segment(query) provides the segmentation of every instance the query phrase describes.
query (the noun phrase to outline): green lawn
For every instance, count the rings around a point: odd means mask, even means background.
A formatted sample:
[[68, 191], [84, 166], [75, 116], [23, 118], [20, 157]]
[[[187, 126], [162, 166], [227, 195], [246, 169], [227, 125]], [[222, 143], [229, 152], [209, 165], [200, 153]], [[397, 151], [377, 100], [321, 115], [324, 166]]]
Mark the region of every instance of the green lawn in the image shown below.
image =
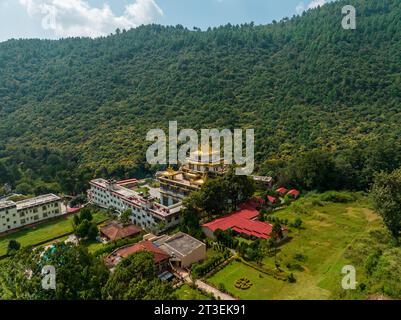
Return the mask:
[[96, 251], [104, 246], [105, 245], [101, 243], [96, 240], [92, 240], [88, 241], [85, 241], [81, 244], [85, 246], [86, 246], [89, 252], [92, 253]]
[[[0, 238], [0, 255], [6, 254], [8, 243], [11, 239], [17, 240], [23, 247], [36, 244], [53, 238], [64, 234], [73, 231], [72, 221], [73, 215], [68, 217], [64, 217], [54, 221], [38, 225], [34, 227], [25, 229], [8, 235]], [[107, 215], [102, 212], [98, 212], [93, 215], [93, 220], [97, 223], [107, 219]]]
[[[340, 204], [332, 203], [326, 203], [322, 206], [310, 204], [307, 201], [303, 203], [305, 211], [296, 214], [293, 206], [276, 212], [275, 216], [292, 221], [298, 216], [303, 220], [303, 228], [299, 230], [291, 230], [290, 235], [290, 241], [280, 246], [278, 256], [278, 260], [282, 269], [295, 275], [297, 282], [293, 284], [275, 279], [267, 275], [260, 276], [260, 272], [237, 261], [232, 263], [209, 279], [214, 284], [224, 283], [227, 289], [235, 295], [245, 299], [331, 299], [333, 293], [341, 289], [341, 280], [343, 276], [340, 271], [344, 265], [352, 264], [346, 257], [346, 250], [355, 246], [360, 238], [369, 234], [371, 230], [383, 228], [379, 217], [375, 214], [363, 203]], [[249, 290], [239, 290], [234, 287], [235, 280], [245, 276], [254, 284]], [[274, 257], [265, 257], [263, 264], [274, 268]], [[360, 277], [363, 277], [362, 265], [354, 264]], [[287, 268], [288, 263], [297, 264], [302, 268]], [[296, 255], [303, 257], [297, 260]]]
[[187, 284], [185, 284], [178, 288], [175, 292], [179, 300], [210, 300], [210, 298], [203, 294], [203, 293], [196, 289], [194, 289]]

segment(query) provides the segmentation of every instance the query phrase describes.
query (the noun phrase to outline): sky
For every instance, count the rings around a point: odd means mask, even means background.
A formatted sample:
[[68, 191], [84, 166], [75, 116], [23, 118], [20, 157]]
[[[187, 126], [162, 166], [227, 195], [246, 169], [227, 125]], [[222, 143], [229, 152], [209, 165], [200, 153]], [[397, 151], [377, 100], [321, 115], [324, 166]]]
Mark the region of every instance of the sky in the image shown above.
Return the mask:
[[156, 23], [166, 25], [175, 25], [180, 24], [189, 28], [197, 27], [203, 29], [229, 23], [236, 24], [253, 22], [257, 24], [265, 24], [301, 13], [305, 10], [316, 7], [332, 0], [106, 0], [0, 0], [0, 42], [12, 38], [44, 38], [55, 39], [79, 36], [97, 37], [107, 35], [114, 32], [117, 28], [128, 29], [144, 24]]

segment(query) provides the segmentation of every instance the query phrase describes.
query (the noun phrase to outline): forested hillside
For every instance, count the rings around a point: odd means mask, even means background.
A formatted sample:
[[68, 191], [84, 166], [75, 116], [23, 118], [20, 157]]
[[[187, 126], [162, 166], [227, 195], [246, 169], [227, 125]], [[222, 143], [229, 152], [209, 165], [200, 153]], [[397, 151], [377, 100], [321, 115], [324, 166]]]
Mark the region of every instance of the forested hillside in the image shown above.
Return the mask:
[[[340, 187], [366, 189], [373, 171], [391, 170], [401, 165], [401, 40], [401, 0], [348, 0], [332, 3], [292, 18], [264, 26], [245, 25], [237, 26], [229, 25], [205, 31], [186, 29], [182, 27], [145, 26], [98, 39], [78, 38], [55, 41], [39, 40], [11, 40], [0, 44], [0, 184], [7, 182], [26, 193], [50, 190], [77, 191], [83, 187], [81, 182], [96, 175], [112, 175], [118, 177], [147, 174], [151, 168], [145, 163], [146, 133], [150, 128], [167, 128], [169, 120], [177, 120], [180, 128], [255, 128], [257, 168], [260, 173], [275, 174], [277, 170], [292, 171], [288, 164], [308, 156], [304, 152], [316, 150], [334, 164], [333, 174], [347, 177], [348, 181], [337, 181]], [[341, 8], [348, 3], [357, 8], [357, 30], [343, 30]], [[332, 186], [310, 185], [324, 189]]]

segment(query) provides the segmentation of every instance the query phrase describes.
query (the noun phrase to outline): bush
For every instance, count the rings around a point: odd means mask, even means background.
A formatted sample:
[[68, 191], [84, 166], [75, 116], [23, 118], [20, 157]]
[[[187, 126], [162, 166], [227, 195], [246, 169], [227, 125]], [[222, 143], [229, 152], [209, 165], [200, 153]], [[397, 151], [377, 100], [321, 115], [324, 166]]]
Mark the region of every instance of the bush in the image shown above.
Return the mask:
[[347, 192], [331, 191], [323, 193], [318, 197], [321, 201], [337, 203], [345, 203], [352, 202], [356, 200], [356, 198], [354, 194]]
[[296, 281], [296, 279], [293, 273], [290, 273], [287, 278], [287, 281], [290, 283], [295, 283]]
[[396, 299], [401, 299], [401, 281], [400, 283], [401, 276], [401, 248], [392, 248], [384, 251], [380, 257], [370, 279], [370, 283], [372, 284], [374, 290], [382, 293]]
[[121, 239], [116, 241], [110, 242], [94, 252], [93, 255], [98, 257], [101, 256], [112, 253], [115, 250], [119, 248], [127, 245], [136, 243], [142, 240], [143, 234], [144, 233], [142, 233], [137, 236], [133, 238], [129, 239]]
[[295, 255], [294, 253], [294, 259], [300, 262], [303, 262], [307, 260], [307, 258], [304, 254], [300, 253], [296, 253]]
[[381, 250], [379, 250], [373, 253], [368, 256], [365, 262], [365, 269], [367, 274], [370, 275], [374, 272], [375, 268], [376, 268], [379, 261], [380, 257], [382, 254]]
[[299, 271], [303, 271], [304, 269], [300, 264], [295, 262], [296, 263], [292, 262], [290, 262], [286, 263], [286, 265], [287, 269], [292, 271], [293, 270]]
[[192, 275], [197, 278], [201, 277], [207, 274], [217, 267], [220, 264], [226, 259], [224, 254], [219, 253], [219, 254], [213, 256], [207, 259], [203, 262], [194, 264], [191, 269], [191, 275]]
[[17, 241], [13, 239], [9, 241], [7, 249], [7, 255], [14, 255], [21, 247], [20, 243]]
[[300, 228], [301, 228], [303, 222], [302, 221], [298, 216], [291, 225], [295, 228], [299, 229]]

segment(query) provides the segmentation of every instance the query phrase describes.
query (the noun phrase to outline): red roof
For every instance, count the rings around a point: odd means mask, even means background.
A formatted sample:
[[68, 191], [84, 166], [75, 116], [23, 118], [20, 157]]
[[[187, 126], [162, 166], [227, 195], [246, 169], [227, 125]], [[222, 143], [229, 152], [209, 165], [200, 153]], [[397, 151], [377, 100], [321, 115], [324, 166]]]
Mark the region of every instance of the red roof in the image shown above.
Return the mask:
[[288, 195], [292, 195], [292, 196], [296, 197], [300, 195], [300, 192], [298, 190], [294, 189], [290, 190], [290, 192], [289, 190]]
[[217, 219], [211, 222], [202, 225], [202, 227], [207, 228], [214, 232], [219, 229], [224, 231], [228, 229], [231, 229], [237, 232], [265, 239], [269, 238], [272, 230], [272, 225], [264, 222], [252, 220], [258, 217], [259, 213], [249, 202], [240, 206], [240, 210], [222, 218]]
[[104, 235], [109, 239], [113, 241], [133, 236], [141, 232], [141, 228], [138, 227], [134, 225], [130, 225], [124, 226], [118, 223], [114, 222], [113, 222], [102, 228], [100, 230], [103, 235]]
[[277, 200], [277, 198], [272, 196], [267, 196], [268, 201], [271, 203], [275, 203]]
[[281, 194], [285, 194], [287, 191], [287, 189], [283, 187], [280, 188], [275, 191]]
[[80, 206], [75, 208], [67, 207], [67, 213], [70, 214], [76, 213], [80, 211], [82, 208], [82, 206]]
[[170, 258], [168, 254], [159, 248], [149, 241], [141, 241], [141, 242], [118, 249], [108, 256], [106, 260], [113, 265], [117, 264], [121, 258], [127, 258], [128, 256], [138, 252], [145, 251], [151, 252], [154, 256], [154, 261], [156, 265]]

